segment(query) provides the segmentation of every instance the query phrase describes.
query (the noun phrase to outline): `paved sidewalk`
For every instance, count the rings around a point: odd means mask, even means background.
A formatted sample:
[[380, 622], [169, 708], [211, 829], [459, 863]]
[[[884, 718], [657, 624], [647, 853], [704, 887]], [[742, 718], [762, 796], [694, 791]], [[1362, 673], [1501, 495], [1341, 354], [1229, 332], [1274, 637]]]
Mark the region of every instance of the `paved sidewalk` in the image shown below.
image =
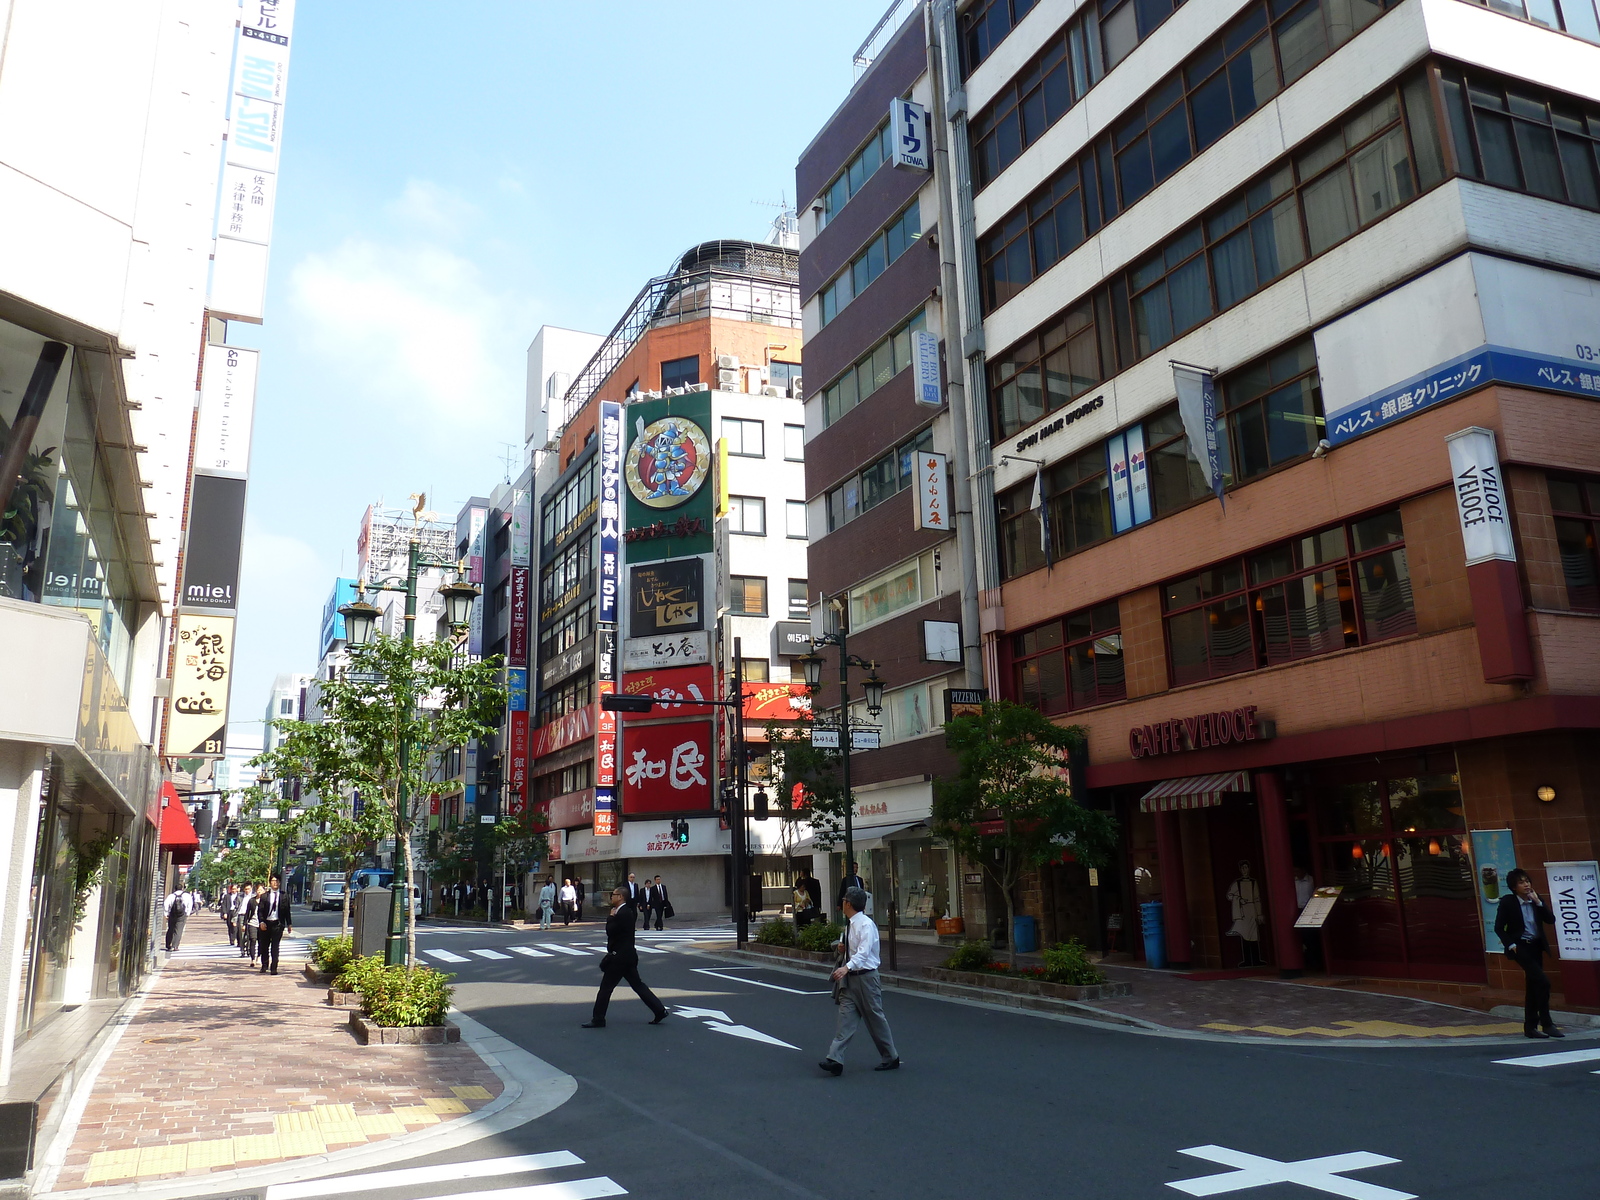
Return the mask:
[[[58, 1191], [252, 1167], [387, 1139], [479, 1109], [501, 1093], [501, 1080], [468, 1045], [361, 1047], [347, 1028], [349, 1010], [325, 1005], [326, 989], [312, 986], [303, 976], [301, 960], [285, 960], [278, 977], [263, 975], [242, 959], [223, 957], [176, 958], [165, 966], [98, 1076], [53, 1190]], [[184, 951], [206, 944], [186, 937]]]

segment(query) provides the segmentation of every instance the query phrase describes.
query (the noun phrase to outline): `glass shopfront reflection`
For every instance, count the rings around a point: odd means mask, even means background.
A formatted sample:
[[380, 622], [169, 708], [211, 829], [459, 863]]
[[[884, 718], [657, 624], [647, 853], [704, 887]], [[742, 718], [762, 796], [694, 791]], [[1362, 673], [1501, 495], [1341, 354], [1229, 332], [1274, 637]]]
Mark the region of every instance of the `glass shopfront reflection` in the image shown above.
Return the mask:
[[888, 838], [884, 844], [867, 851], [863, 871], [873, 898], [871, 915], [880, 927], [887, 927], [890, 909], [883, 899], [893, 895], [898, 903], [897, 925], [902, 928], [932, 929], [939, 918], [954, 914], [951, 886], [952, 856], [947, 845], [932, 837]]

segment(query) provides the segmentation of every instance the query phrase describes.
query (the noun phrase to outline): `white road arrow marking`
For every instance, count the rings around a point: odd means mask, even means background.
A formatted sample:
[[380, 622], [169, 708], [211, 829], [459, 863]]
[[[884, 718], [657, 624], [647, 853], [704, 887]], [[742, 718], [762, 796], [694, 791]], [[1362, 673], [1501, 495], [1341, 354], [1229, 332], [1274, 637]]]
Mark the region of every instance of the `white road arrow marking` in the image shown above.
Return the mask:
[[681, 1005], [676, 1007], [679, 1015], [693, 1019], [700, 1018], [710, 1019], [726, 1023], [731, 1023], [731, 1018], [725, 1013], [719, 1010], [704, 1009]]
[[1167, 1186], [1195, 1196], [1210, 1196], [1241, 1191], [1274, 1183], [1287, 1182], [1353, 1200], [1416, 1200], [1415, 1194], [1339, 1177], [1343, 1172], [1396, 1163], [1401, 1160], [1367, 1152], [1355, 1152], [1290, 1162], [1283, 1162], [1214, 1145], [1179, 1150], [1184, 1154], [1236, 1168], [1228, 1173], [1171, 1182]]
[[765, 1034], [746, 1026], [722, 1023], [708, 1020], [707, 1027], [715, 1031], [746, 1039], [787, 1048], [799, 1050], [798, 1047]]

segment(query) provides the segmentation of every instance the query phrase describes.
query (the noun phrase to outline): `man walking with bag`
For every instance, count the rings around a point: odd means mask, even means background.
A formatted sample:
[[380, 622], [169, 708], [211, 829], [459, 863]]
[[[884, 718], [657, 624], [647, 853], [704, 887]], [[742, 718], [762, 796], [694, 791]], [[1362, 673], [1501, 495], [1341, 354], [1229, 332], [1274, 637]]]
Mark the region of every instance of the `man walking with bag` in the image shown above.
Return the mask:
[[629, 900], [627, 888], [617, 887], [611, 893], [612, 911], [606, 922], [607, 952], [600, 964], [603, 974], [590, 1021], [583, 1023], [582, 1028], [604, 1028], [610, 998], [618, 982], [626, 980], [654, 1015], [651, 1024], [660, 1024], [668, 1014], [665, 1007], [642, 980], [639, 974], [639, 959], [635, 944], [637, 917], [634, 903]]
[[836, 1032], [826, 1058], [818, 1066], [829, 1075], [838, 1076], [843, 1072], [843, 1053], [863, 1020], [882, 1059], [874, 1070], [885, 1071], [898, 1069], [901, 1065], [882, 1006], [881, 982], [879, 978], [880, 944], [876, 925], [865, 913], [868, 895], [861, 887], [849, 887], [842, 896], [842, 908], [847, 920], [844, 938], [839, 944], [846, 960], [831, 974], [835, 984], [835, 1000], [838, 1007]]
[[167, 922], [165, 942], [165, 949], [169, 954], [180, 947], [187, 918], [191, 911], [191, 900], [189, 894], [179, 886], [175, 884], [165, 903]]

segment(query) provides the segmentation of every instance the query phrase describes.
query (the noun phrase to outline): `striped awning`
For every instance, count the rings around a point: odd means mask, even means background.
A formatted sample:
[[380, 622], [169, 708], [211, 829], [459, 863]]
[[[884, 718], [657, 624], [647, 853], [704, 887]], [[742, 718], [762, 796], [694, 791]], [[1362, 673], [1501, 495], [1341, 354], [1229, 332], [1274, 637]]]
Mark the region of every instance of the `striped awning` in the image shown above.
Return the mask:
[[1140, 799], [1141, 812], [1161, 812], [1201, 808], [1221, 805], [1225, 792], [1250, 792], [1252, 788], [1248, 771], [1238, 771], [1225, 773], [1172, 779], [1159, 783]]

